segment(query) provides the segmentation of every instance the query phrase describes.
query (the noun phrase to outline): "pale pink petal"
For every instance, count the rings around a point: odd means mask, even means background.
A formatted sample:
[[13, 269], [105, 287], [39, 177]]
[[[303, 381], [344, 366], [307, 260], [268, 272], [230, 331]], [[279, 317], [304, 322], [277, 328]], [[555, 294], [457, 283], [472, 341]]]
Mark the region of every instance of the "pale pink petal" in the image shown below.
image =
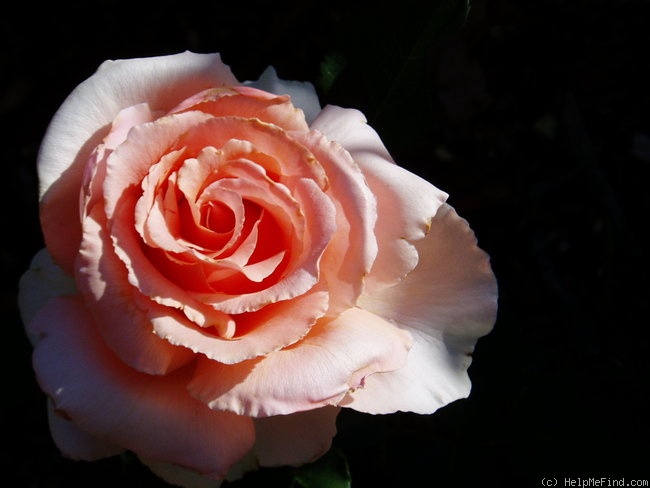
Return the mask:
[[48, 400], [48, 421], [51, 435], [54, 442], [63, 455], [69, 458], [77, 460], [94, 461], [102, 458], [114, 456], [123, 452], [124, 448], [89, 435], [68, 419], [64, 418], [64, 414], [55, 411], [51, 400]]
[[309, 147], [325, 170], [328, 176], [329, 186], [327, 193], [335, 204], [336, 210], [336, 231], [323, 257], [321, 264], [322, 277], [329, 284], [330, 294], [330, 314], [334, 315], [354, 305], [363, 288], [364, 281], [377, 255], [377, 242], [375, 236], [375, 226], [377, 219], [377, 203], [365, 181], [364, 176], [347, 151], [338, 144], [330, 141], [315, 131], [301, 133], [293, 132], [292, 137]]
[[[183, 100], [205, 89], [220, 86], [230, 86], [239, 84], [228, 67], [222, 63], [219, 54], [200, 54], [185, 52], [177, 55], [110, 61], [105, 61], [94, 74], [75, 88], [56, 113], [46, 133], [39, 156], [38, 166], [42, 197], [50, 187], [68, 169], [79, 176], [85, 162], [95, 144], [90, 147], [84, 147], [111, 123], [123, 108], [146, 102], [153, 111], [168, 111]], [[71, 179], [68, 171], [65, 180]]]
[[86, 164], [80, 197], [80, 212], [82, 219], [88, 211], [102, 196], [102, 185], [106, 171], [106, 159], [110, 153], [127, 138], [128, 133], [134, 126], [149, 122], [154, 119], [154, 115], [147, 104], [144, 103], [128, 107], [119, 112], [113, 122], [109, 133], [93, 152], [91, 157]]
[[195, 375], [188, 388], [192, 394], [215, 410], [229, 411], [243, 415], [257, 417], [289, 414], [329, 405], [336, 405], [347, 392], [363, 385], [366, 377], [373, 373], [398, 369], [404, 364], [411, 344], [410, 334], [392, 325], [375, 315], [360, 309], [350, 309], [335, 319], [321, 319], [304, 339], [292, 346], [260, 358], [232, 365], [228, 365], [202, 358], [198, 361]]
[[406, 366], [394, 372], [373, 375], [367, 378], [365, 388], [352, 392], [342, 404], [361, 411], [373, 413], [389, 413], [399, 410], [427, 414], [450, 402], [468, 396], [471, 385], [467, 372], [476, 340], [490, 331], [494, 324], [497, 306], [497, 285], [489, 263], [489, 257], [476, 246], [476, 238], [466, 222], [449, 206], [444, 204], [432, 222], [430, 234], [415, 244], [420, 255], [418, 267], [399, 284], [376, 293], [361, 297], [360, 306], [397, 324], [412, 333], [414, 341]]
[[366, 122], [364, 115], [360, 111], [332, 106], [326, 106], [313, 123], [310, 128], [321, 131], [331, 140], [335, 141], [344, 147], [363, 171], [367, 182], [377, 199], [378, 215], [376, 234], [379, 249], [376, 261], [366, 280], [366, 286], [371, 290], [396, 283], [417, 265], [417, 252], [410, 241], [421, 239], [428, 230], [431, 220], [440, 206], [446, 200], [447, 195], [423, 179], [395, 164], [378, 135]]
[[41, 215], [45, 241], [53, 256], [55, 262], [70, 272], [81, 234], [78, 217], [79, 194], [85, 166], [93, 150], [108, 132], [109, 125], [123, 108], [147, 102], [153, 111], [168, 110], [185, 98], [208, 87], [238, 84], [228, 67], [223, 64], [218, 54], [198, 54], [186, 52], [181, 54], [158, 57], [104, 62], [93, 76], [82, 83], [68, 96], [51, 121], [40, 148], [37, 163], [40, 187]]
[[287, 415], [283, 415], [254, 419], [256, 438], [254, 452], [261, 466], [273, 466], [298, 465], [314, 461], [329, 450], [336, 432], [336, 418], [341, 408], [333, 406], [328, 406], [307, 411]]
[[[53, 297], [78, 294], [74, 279], [53, 263], [47, 249], [44, 248], [37, 252], [30, 263], [30, 267], [20, 278], [19, 285], [18, 304], [23, 324], [29, 323], [44, 305]], [[33, 346], [39, 338], [28, 334]]]
[[176, 347], [154, 335], [152, 326], [140, 305], [134, 301], [138, 291], [129, 284], [127, 271], [112, 249], [110, 239], [106, 234], [106, 220], [97, 204], [84, 221], [84, 237], [77, 261], [77, 281], [81, 291], [91, 303], [97, 326], [106, 342], [125, 363], [140, 371], [156, 374], [161, 374], [180, 367], [192, 359], [191, 351], [181, 347]]
[[70, 298], [57, 298], [49, 302], [29, 326], [44, 337], [34, 351], [34, 366], [41, 389], [52, 399], [56, 410], [63, 413], [82, 430], [93, 436], [135, 452], [147, 459], [175, 464], [211, 476], [224, 476], [231, 467], [250, 450], [254, 442], [254, 431], [251, 419], [223, 412], [214, 412], [187, 394], [185, 387], [192, 369], [185, 368], [165, 376], [153, 376], [137, 372], [123, 364], [105, 345], [93, 326], [93, 319], [86, 310], [81, 300]]
[[274, 68], [269, 65], [257, 81], [249, 81], [245, 84], [277, 95], [289, 95], [294, 106], [300, 109], [304, 112], [307, 123], [311, 123], [316, 117], [320, 111], [320, 103], [314, 86], [308, 82], [293, 81], [283, 80], [278, 77]]

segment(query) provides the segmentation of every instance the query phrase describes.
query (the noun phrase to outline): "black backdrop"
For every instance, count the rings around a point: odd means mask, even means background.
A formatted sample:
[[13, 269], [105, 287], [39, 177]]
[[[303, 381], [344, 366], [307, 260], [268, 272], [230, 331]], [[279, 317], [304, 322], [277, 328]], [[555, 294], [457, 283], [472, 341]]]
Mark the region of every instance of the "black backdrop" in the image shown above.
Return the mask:
[[[354, 488], [373, 486], [541, 486], [544, 477], [556, 478], [562, 487], [566, 478], [649, 479], [647, 341], [648, 252], [642, 232], [647, 230], [648, 192], [643, 174], [650, 164], [649, 77], [642, 69], [648, 63], [650, 2], [639, 0], [474, 1], [467, 22], [439, 29], [446, 2], [401, 1], [383, 8], [370, 1], [290, 2], [281, 5], [226, 2], [161, 1], [147, 8], [135, 2], [101, 0], [74, 7], [54, 2], [39, 5], [23, 2], [1, 16], [1, 114], [2, 166], [0, 265], [3, 332], [2, 405], [3, 472], [16, 478], [19, 487], [164, 486], [143, 468], [116, 458], [96, 463], [73, 462], [60, 458], [47, 433], [44, 400], [31, 373], [30, 352], [15, 306], [17, 280], [42, 242], [38, 225], [35, 162], [36, 150], [51, 115], [73, 87], [91, 74], [104, 59], [166, 54], [187, 50], [220, 53], [239, 79], [254, 79], [271, 63], [283, 78], [315, 81], [324, 102], [363, 109], [398, 162], [451, 194], [450, 202], [472, 224], [481, 245], [490, 254], [500, 285], [500, 311], [495, 331], [479, 342], [470, 371], [474, 386], [470, 399], [456, 402], [431, 416], [404, 414], [374, 417], [347, 411], [341, 415], [335, 445], [347, 455]], [[338, 76], [332, 81], [321, 76], [322, 62]], [[274, 473], [255, 486], [273, 486]]]

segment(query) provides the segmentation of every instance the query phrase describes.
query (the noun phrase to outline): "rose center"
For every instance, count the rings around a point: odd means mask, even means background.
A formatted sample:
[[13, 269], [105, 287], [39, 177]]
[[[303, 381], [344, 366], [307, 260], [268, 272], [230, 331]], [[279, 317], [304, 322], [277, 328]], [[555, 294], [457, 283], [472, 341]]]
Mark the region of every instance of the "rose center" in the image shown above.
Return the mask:
[[201, 225], [217, 233], [225, 233], [233, 230], [235, 223], [235, 216], [232, 210], [221, 202], [210, 201], [204, 205], [201, 210]]

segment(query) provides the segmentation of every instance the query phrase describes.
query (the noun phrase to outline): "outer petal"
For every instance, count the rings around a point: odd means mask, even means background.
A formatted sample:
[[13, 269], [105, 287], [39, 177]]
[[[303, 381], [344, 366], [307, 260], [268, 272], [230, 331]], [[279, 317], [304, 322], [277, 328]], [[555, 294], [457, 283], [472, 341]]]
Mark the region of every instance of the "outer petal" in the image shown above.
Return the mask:
[[417, 265], [417, 253], [410, 241], [421, 239], [427, 232], [431, 221], [437, 210], [446, 199], [447, 195], [423, 179], [395, 164], [376, 132], [366, 122], [364, 115], [360, 111], [327, 105], [310, 127], [323, 132], [329, 139], [337, 142], [348, 150], [365, 175], [367, 182], [377, 199], [378, 222], [375, 229], [379, 250], [375, 263], [366, 280], [366, 286], [369, 291], [394, 284], [401, 279]]
[[336, 433], [336, 419], [341, 407], [328, 406], [322, 408], [286, 415], [268, 417], [254, 420], [256, 435], [254, 452], [258, 459], [261, 466], [277, 466], [302, 464], [313, 461], [329, 450], [332, 440]]
[[140, 460], [157, 476], [168, 483], [185, 488], [218, 488], [223, 484], [223, 479], [216, 479], [207, 477], [189, 469], [185, 468], [169, 463], [155, 461], [140, 457]]
[[92, 318], [85, 309], [81, 300], [72, 298], [58, 298], [49, 302], [30, 325], [33, 333], [39, 333], [44, 337], [34, 351], [34, 366], [41, 389], [52, 399], [57, 410], [63, 413], [81, 429], [93, 436], [123, 447], [151, 460], [176, 464], [209, 476], [224, 476], [231, 467], [251, 449], [254, 441], [253, 423], [250, 419], [223, 412], [214, 412], [187, 394], [185, 387], [189, 370], [181, 370], [164, 378], [136, 372], [123, 364], [105, 346], [92, 325]]
[[249, 81], [244, 84], [246, 84], [265, 91], [279, 95], [289, 95], [294, 106], [303, 110], [307, 123], [311, 123], [319, 113], [321, 109], [317, 93], [313, 85], [308, 82], [293, 81], [283, 80], [278, 77], [274, 68], [269, 66], [262, 74], [257, 81]]
[[361, 387], [367, 375], [377, 372], [394, 370], [403, 366], [411, 344], [410, 334], [394, 326], [377, 316], [360, 309], [349, 309], [334, 320], [320, 320], [303, 340], [292, 346], [260, 358], [232, 365], [226, 365], [205, 359], [198, 362], [196, 374], [188, 386], [190, 393], [214, 409], [229, 411], [248, 416], [259, 417], [288, 414], [336, 404], [351, 389]]
[[494, 323], [497, 306], [497, 285], [486, 254], [477, 247], [474, 235], [467, 223], [448, 205], [444, 205], [433, 220], [430, 232], [426, 238], [416, 243], [420, 258], [419, 266], [400, 284], [371, 295], [362, 296], [361, 306], [401, 326], [413, 334], [414, 344], [405, 367], [393, 372], [374, 375], [367, 378], [365, 388], [352, 392], [341, 404], [361, 411], [373, 413], [389, 413], [399, 410], [427, 414], [450, 402], [468, 395], [471, 385], [467, 372], [476, 340], [490, 331]]
[[70, 459], [91, 461], [119, 454], [125, 450], [121, 447], [116, 445], [96, 438], [79, 429], [75, 424], [61, 415], [56, 413], [51, 401], [48, 401], [48, 417], [51, 435], [56, 445], [63, 454]]
[[230, 85], [238, 83], [228, 67], [222, 63], [219, 54], [198, 54], [186, 52], [178, 55], [104, 62], [95, 74], [78, 86], [66, 99], [51, 121], [42, 143], [37, 163], [40, 185], [41, 213], [46, 243], [53, 253], [54, 261], [70, 270], [80, 237], [80, 228], [76, 225], [78, 212], [78, 197], [85, 165], [93, 149], [108, 131], [108, 125], [121, 109], [146, 101], [153, 110], [167, 111], [184, 99], [208, 87]]
[[[77, 293], [74, 280], [59, 267], [53, 263], [47, 249], [42, 249], [33, 257], [29, 269], [22, 276], [19, 283], [19, 289], [18, 302], [23, 324], [28, 324], [45, 304], [53, 297], [67, 295], [73, 295]], [[38, 338], [34, 336], [29, 336], [33, 346]]]

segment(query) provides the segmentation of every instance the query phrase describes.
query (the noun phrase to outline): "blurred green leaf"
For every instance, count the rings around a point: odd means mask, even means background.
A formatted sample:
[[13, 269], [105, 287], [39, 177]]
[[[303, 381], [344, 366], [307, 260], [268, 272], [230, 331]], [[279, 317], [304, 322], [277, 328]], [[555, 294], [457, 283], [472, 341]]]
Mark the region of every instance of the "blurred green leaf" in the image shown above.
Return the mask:
[[351, 482], [349, 468], [345, 457], [342, 452], [336, 449], [331, 449], [329, 452], [314, 462], [297, 468], [294, 478], [292, 488], [350, 488]]
[[346, 60], [344, 56], [338, 52], [334, 51], [327, 54], [320, 64], [320, 76], [317, 82], [318, 86], [324, 93], [328, 92], [333, 84], [344, 69]]

